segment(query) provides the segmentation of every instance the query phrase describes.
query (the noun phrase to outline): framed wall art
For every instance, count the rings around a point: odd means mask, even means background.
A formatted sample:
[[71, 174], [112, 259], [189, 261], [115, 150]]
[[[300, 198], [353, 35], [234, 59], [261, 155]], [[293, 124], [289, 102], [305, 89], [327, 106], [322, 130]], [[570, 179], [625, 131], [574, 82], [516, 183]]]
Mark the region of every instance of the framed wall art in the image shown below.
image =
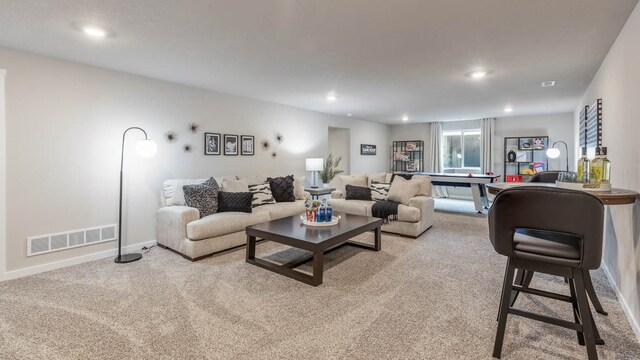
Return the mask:
[[238, 135], [224, 134], [224, 155], [238, 155]]
[[361, 155], [376, 155], [377, 151], [377, 149], [376, 145], [368, 144], [361, 144]]
[[241, 135], [241, 155], [254, 155], [254, 136], [246, 135]]
[[204, 133], [204, 155], [221, 155], [220, 146], [221, 142], [220, 141], [220, 134], [216, 133]]

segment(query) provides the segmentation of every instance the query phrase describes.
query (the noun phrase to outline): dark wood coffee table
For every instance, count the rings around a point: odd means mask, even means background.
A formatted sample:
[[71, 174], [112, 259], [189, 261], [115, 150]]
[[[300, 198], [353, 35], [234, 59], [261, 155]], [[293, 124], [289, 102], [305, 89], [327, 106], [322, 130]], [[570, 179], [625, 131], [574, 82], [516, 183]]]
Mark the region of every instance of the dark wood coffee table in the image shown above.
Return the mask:
[[[382, 219], [346, 214], [339, 214], [343, 217], [337, 225], [325, 227], [315, 227], [303, 225], [300, 215], [249, 226], [246, 229], [247, 238], [246, 257], [246, 262], [272, 271], [310, 285], [317, 286], [322, 284], [324, 254], [346, 245], [355, 246], [376, 251], [381, 251], [381, 233]], [[312, 253], [281, 265], [255, 256], [257, 238], [268, 240], [309, 251]], [[371, 230], [375, 230], [375, 240], [373, 245], [349, 240], [356, 236]], [[309, 261], [313, 261], [312, 276], [293, 269]]]

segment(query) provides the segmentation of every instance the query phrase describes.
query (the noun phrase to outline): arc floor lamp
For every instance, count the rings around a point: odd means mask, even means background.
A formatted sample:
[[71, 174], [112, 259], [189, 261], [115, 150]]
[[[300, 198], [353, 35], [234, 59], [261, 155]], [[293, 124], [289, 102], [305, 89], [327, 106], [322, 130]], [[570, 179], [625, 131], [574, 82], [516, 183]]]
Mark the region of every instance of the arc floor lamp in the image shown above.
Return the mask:
[[559, 157], [560, 153], [560, 149], [556, 148], [556, 144], [560, 143], [564, 144], [565, 149], [566, 161], [566, 171], [569, 171], [568, 146], [565, 141], [557, 141], [555, 142], [554, 142], [551, 148], [550, 148], [546, 151], [546, 155], [550, 158], [555, 159]]
[[122, 246], [122, 210], [123, 188], [123, 168], [125, 144], [125, 138], [128, 131], [133, 130], [138, 130], [142, 132], [145, 138], [140, 140], [136, 143], [135, 150], [139, 156], [146, 158], [154, 156], [157, 150], [157, 146], [156, 143], [148, 138], [146, 131], [139, 127], [130, 127], [124, 131], [122, 138], [121, 163], [120, 169], [119, 204], [118, 233], [118, 254], [114, 261], [117, 263], [127, 263], [139, 260], [143, 255], [139, 253], [131, 253], [123, 255], [121, 254]]

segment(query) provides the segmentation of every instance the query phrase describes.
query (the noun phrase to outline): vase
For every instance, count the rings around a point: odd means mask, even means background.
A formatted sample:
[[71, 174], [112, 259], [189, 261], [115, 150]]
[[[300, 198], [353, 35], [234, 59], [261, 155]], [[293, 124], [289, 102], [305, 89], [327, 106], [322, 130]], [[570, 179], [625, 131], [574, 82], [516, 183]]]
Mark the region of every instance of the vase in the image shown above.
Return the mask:
[[325, 188], [329, 188], [330, 187], [330, 183], [323, 183], [323, 187]]

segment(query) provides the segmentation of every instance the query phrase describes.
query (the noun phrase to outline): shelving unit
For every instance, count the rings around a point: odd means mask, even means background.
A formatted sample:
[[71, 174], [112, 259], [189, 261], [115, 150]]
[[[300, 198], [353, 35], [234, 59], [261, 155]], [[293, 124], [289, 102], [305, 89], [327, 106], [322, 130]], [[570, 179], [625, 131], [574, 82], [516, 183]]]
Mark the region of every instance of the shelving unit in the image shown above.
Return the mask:
[[391, 160], [392, 164], [392, 172], [408, 172], [408, 173], [424, 171], [424, 141], [418, 140], [412, 140], [408, 141], [394, 141], [392, 144], [392, 152], [391, 150], [392, 158]]
[[[526, 169], [530, 169], [535, 172], [548, 170], [548, 162], [546, 152], [549, 146], [549, 140], [548, 136], [526, 136], [522, 137], [504, 137], [504, 155], [503, 159], [504, 163], [503, 180], [507, 182], [507, 176], [512, 175], [521, 175], [524, 182], [532, 175], [522, 173]], [[512, 150], [515, 154], [515, 161], [509, 161], [509, 154]]]

